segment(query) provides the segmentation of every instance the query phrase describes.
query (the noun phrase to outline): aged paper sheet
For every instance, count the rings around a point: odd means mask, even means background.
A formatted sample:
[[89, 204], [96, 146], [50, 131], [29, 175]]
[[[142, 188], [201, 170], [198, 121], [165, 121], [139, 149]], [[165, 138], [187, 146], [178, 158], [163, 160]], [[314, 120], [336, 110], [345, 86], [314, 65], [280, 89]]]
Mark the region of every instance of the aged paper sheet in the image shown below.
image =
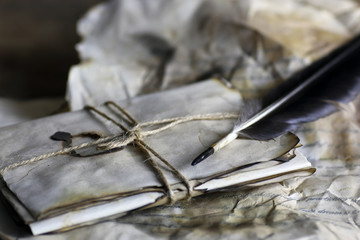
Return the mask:
[[110, 98], [115, 101], [126, 99], [146, 92], [175, 87], [217, 75], [227, 78], [239, 89], [248, 91], [242, 93], [244, 97], [257, 97], [270, 89], [296, 71], [332, 50], [355, 34], [354, 23], [358, 21], [358, 7], [354, 1], [349, 1], [341, 11], [331, 12], [328, 8], [334, 11], [337, 0], [330, 3], [278, 0], [274, 1], [260, 0], [225, 0], [221, 1], [213, 0], [152, 0], [151, 4], [137, 0], [130, 1], [114, 0], [95, 7], [79, 21], [78, 30], [83, 40], [76, 46], [82, 62], [70, 69], [67, 96], [72, 110], [81, 109], [85, 104], [98, 105]]

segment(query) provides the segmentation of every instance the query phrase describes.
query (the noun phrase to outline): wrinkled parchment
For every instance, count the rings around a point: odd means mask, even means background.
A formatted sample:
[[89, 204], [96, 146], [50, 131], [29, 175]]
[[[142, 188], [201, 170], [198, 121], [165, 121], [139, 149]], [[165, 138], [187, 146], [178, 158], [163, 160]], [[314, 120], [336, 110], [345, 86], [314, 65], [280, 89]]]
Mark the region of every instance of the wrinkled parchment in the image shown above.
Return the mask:
[[335, 13], [319, 7], [320, 3], [313, 5], [299, 1], [278, 0], [274, 1], [258, 0], [219, 1], [213, 0], [186, 0], [155, 0], [150, 3], [140, 0], [128, 1], [116, 0], [96, 6], [78, 23], [78, 31], [83, 39], [76, 47], [83, 62], [70, 69], [67, 97], [72, 110], [80, 109], [86, 104], [97, 105], [109, 99], [120, 100], [151, 91], [170, 88], [218, 75], [229, 79], [242, 93], [245, 98], [257, 97], [276, 85], [291, 74], [328, 52], [351, 37], [358, 30], [354, 28], [357, 14], [355, 7], [349, 7]]

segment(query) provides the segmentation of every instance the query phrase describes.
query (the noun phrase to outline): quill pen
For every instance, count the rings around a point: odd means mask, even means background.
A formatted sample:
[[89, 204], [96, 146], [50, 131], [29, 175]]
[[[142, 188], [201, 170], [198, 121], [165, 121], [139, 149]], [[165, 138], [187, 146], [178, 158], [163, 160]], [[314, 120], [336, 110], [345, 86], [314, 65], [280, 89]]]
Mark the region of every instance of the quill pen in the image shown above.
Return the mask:
[[[354, 99], [360, 90], [360, 35], [334, 51], [325, 57], [317, 61], [284, 82], [275, 89], [269, 92], [260, 102], [259, 107], [248, 110], [246, 115], [241, 114], [234, 127], [230, 133], [207, 149], [197, 157], [191, 164], [194, 166], [207, 158], [228, 144], [241, 135], [257, 140], [268, 140], [276, 137], [286, 132], [295, 130], [299, 124], [313, 121], [337, 111], [334, 102], [339, 102], [346, 103]], [[244, 109], [249, 108], [245, 104]]]

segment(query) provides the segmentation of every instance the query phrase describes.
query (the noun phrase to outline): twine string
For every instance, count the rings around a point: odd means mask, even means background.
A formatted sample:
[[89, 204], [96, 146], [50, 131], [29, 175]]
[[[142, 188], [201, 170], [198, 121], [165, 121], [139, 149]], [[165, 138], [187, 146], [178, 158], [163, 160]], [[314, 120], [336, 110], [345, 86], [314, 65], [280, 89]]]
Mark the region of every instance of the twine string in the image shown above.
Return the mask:
[[[61, 155], [66, 155], [73, 151], [95, 146], [99, 148], [112, 149], [126, 146], [131, 143], [133, 143], [143, 151], [147, 155], [151, 165], [165, 186], [170, 202], [174, 202], [174, 193], [165, 175], [158, 164], [151, 156], [153, 155], [159, 160], [179, 179], [183, 182], [187, 190], [187, 198], [190, 199], [192, 195], [192, 189], [190, 183], [186, 177], [157, 152], [143, 141], [144, 138], [161, 132], [180, 124], [192, 121], [207, 120], [214, 120], [235, 119], [238, 117], [238, 113], [234, 112], [216, 113], [200, 114], [181, 117], [177, 117], [151, 121], [142, 123], [138, 123], [127, 111], [112, 101], [105, 102], [105, 106], [114, 108], [121, 113], [121, 117], [128, 125], [132, 125], [131, 129], [98, 109], [91, 106], [86, 106], [85, 109], [91, 111], [108, 120], [125, 132], [120, 135], [115, 135], [106, 137], [102, 137], [94, 141], [84, 143], [57, 151], [48, 153], [33, 157], [29, 159], [15, 163], [1, 169], [0, 174], [2, 175], [7, 171], [11, 169], [30, 164], [49, 158]], [[155, 127], [151, 130], [143, 130], [144, 127]]]
[[[141, 128], [138, 122], [124, 109], [115, 103], [113, 102], [106, 102], [105, 105], [109, 106], [113, 106], [117, 108], [127, 119], [130, 122], [134, 125], [133, 129], [129, 129], [119, 122], [112, 118], [106, 114], [93, 107], [89, 106], [88, 105], [87, 109], [93, 111], [103, 117], [107, 119], [128, 133], [130, 137], [127, 138], [134, 140], [130, 142], [132, 142], [143, 150], [149, 157], [150, 162], [152, 166], [155, 170], [165, 186], [171, 203], [175, 202], [174, 198], [174, 194], [172, 189], [164, 173], [161, 169], [157, 162], [151, 157], [151, 153], [156, 157], [168, 167], [172, 173], [182, 181], [186, 187], [188, 199], [192, 198], [191, 197], [191, 187], [189, 182], [181, 172], [174, 167], [164, 158], [152, 148], [147, 144], [143, 140], [144, 136], [141, 132]], [[115, 147], [113, 143], [106, 147], [111, 149]]]

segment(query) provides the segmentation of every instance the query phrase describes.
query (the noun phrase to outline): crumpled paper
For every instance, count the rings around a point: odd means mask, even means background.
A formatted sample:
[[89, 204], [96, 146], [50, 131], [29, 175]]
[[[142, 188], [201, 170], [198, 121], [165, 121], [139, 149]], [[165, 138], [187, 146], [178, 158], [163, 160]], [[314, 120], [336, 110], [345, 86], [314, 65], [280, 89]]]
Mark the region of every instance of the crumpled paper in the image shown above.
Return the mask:
[[221, 1], [207, 0], [187, 1], [175, 0], [171, 1], [157, 0], [148, 3], [140, 0], [128, 1], [119, 0], [101, 4], [92, 9], [78, 24], [78, 31], [84, 40], [76, 46], [82, 62], [70, 70], [67, 97], [72, 110], [80, 109], [87, 104], [97, 105], [109, 99], [117, 101], [148, 92], [170, 88], [218, 75], [229, 79], [235, 87], [241, 90], [244, 97], [249, 98], [258, 97], [294, 72], [327, 53], [351, 37], [356, 14], [346, 8], [341, 13], [341, 17], [329, 11], [298, 1], [277, 0], [273, 1], [260, 0], [248, 1]]

